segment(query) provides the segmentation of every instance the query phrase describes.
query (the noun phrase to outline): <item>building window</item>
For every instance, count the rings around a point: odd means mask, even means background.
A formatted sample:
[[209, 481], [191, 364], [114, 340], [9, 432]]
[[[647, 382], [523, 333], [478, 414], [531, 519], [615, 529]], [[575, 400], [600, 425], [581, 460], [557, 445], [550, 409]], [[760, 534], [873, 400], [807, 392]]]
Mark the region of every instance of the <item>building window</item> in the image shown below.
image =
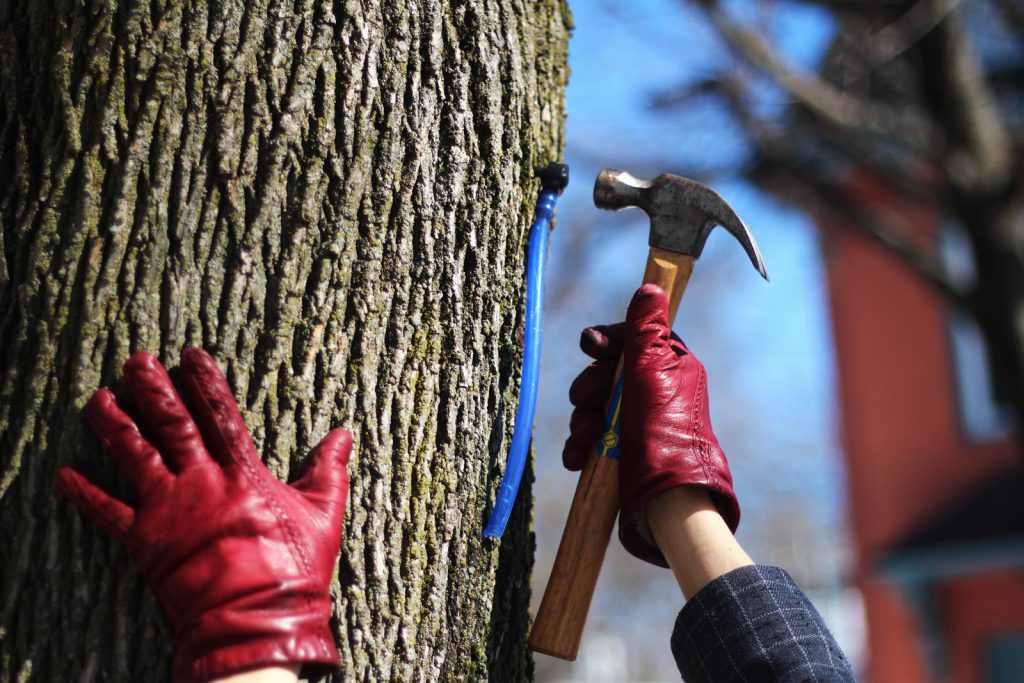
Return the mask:
[[[960, 311], [952, 310], [949, 317], [949, 333], [959, 417], [962, 431], [969, 440], [979, 442], [1002, 439], [1012, 435], [1014, 426], [1011, 409], [996, 400], [985, 343], [980, 330], [972, 318]], [[943, 261], [949, 275], [957, 285], [968, 289], [973, 285], [975, 278], [974, 258], [970, 243], [962, 228], [955, 224], [945, 224], [940, 233], [940, 249]]]
[[985, 649], [985, 683], [1019, 683], [1024, 680], [1024, 633], [1015, 633], [998, 636], [990, 640]]

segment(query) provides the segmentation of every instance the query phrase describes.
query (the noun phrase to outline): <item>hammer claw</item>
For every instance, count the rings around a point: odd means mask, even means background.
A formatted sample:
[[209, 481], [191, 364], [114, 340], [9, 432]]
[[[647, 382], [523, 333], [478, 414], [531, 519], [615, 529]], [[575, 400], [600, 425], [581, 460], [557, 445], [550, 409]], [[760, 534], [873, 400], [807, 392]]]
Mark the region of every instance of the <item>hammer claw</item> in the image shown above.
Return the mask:
[[764, 263], [757, 245], [749, 229], [731, 207], [719, 194], [697, 181], [666, 173], [649, 180], [639, 179], [626, 172], [606, 168], [599, 173], [594, 188], [594, 199], [596, 207], [616, 211], [632, 207], [640, 208], [649, 215], [651, 226], [649, 244], [654, 247], [699, 258], [709, 234], [716, 225], [721, 225], [738, 240], [755, 268], [764, 278], [768, 279]]

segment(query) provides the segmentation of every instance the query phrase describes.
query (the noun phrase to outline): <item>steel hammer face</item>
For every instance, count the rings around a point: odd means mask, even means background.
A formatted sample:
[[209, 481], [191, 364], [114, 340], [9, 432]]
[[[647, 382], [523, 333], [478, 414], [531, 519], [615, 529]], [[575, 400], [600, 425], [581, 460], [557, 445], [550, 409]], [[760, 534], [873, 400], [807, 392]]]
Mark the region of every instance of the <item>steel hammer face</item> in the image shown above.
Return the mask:
[[616, 211], [632, 207], [640, 208], [648, 214], [651, 226], [649, 242], [650, 246], [699, 258], [711, 230], [717, 225], [722, 226], [738, 240], [759, 273], [767, 280], [768, 276], [758, 247], [749, 229], [723, 198], [705, 185], [690, 179], [665, 173], [650, 180], [639, 179], [626, 172], [606, 168], [599, 173], [594, 185], [594, 202], [598, 208]]

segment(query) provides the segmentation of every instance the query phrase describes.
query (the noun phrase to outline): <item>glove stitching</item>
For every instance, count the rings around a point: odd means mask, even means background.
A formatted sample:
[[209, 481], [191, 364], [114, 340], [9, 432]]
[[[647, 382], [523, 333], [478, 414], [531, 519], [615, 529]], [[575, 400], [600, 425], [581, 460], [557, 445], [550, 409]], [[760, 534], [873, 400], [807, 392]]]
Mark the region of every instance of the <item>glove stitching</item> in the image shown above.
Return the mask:
[[[244, 450], [254, 450], [245, 457], [234, 457], [235, 462], [242, 465], [242, 469], [248, 479], [258, 490], [277, 519], [280, 528], [284, 531], [288, 544], [291, 548], [293, 557], [297, 557], [306, 573], [312, 574], [311, 564], [306, 555], [304, 544], [299, 541], [287, 512], [283, 509], [264, 478], [256, 469], [255, 461], [260, 460], [259, 456], [252, 447], [251, 441], [248, 441], [247, 447], [243, 445]], [[199, 392], [208, 408], [221, 414], [221, 424], [233, 424], [230, 415], [224, 415], [225, 405], [218, 401], [215, 409], [203, 391]], [[313, 606], [313, 600], [307, 595], [304, 599], [308, 606]], [[226, 450], [233, 453], [233, 449], [227, 446], [227, 440], [221, 432], [221, 437], [225, 442]]]
[[705, 479], [709, 484], [713, 483], [714, 477], [709, 468], [709, 460], [706, 447], [706, 441], [698, 437], [700, 424], [699, 417], [702, 411], [702, 401], [704, 394], [703, 388], [706, 381], [706, 375], [702, 367], [698, 367], [698, 375], [692, 403], [691, 424], [694, 455], [700, 463]]
[[[266, 482], [256, 469], [254, 461], [259, 459], [259, 455], [254, 452], [245, 457], [232, 457], [236, 464], [240, 464], [244, 473], [249, 480], [258, 490], [270, 507], [280, 526], [285, 532], [286, 539], [292, 551], [293, 557], [297, 556], [307, 574], [312, 574], [312, 568], [306, 555], [304, 545], [298, 541], [290, 519], [277, 500], [272, 494]], [[224, 415], [223, 404], [217, 402], [216, 408], [203, 391], [197, 392], [205, 404], [208, 411], [221, 414], [220, 424], [232, 424], [230, 416]], [[234, 453], [223, 433], [218, 428], [218, 432], [223, 442], [223, 447], [234, 456]], [[308, 606], [315, 606], [312, 599], [307, 595], [303, 598]], [[249, 442], [249, 449], [253, 448]]]
[[[248, 478], [254, 483], [270, 506], [281, 527], [284, 531], [289, 544], [293, 552], [293, 556], [297, 556], [307, 574], [312, 574], [312, 567], [306, 553], [305, 544], [300, 541], [293, 526], [291, 519], [271, 490], [267, 482], [256, 469], [252, 458], [244, 458], [244, 470]], [[312, 605], [313, 600], [306, 596], [305, 600], [307, 604]]]

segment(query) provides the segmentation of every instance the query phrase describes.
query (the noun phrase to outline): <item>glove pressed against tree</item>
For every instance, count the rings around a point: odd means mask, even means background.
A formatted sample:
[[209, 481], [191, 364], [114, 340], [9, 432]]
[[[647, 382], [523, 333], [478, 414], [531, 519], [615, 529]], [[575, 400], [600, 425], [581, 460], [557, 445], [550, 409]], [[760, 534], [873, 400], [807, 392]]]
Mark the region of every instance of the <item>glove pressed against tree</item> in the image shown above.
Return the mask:
[[563, 451], [563, 463], [571, 470], [580, 470], [593, 450], [604, 426], [604, 410], [619, 356], [623, 355], [623, 391], [621, 404], [619, 481], [621, 504], [618, 535], [625, 548], [636, 557], [660, 566], [668, 566], [653, 540], [647, 523], [646, 504], [657, 496], [677, 486], [694, 485], [707, 488], [730, 529], [735, 532], [740, 514], [728, 463], [710, 424], [706, 371], [700, 362], [671, 331], [667, 322], [667, 300], [664, 292], [655, 285], [645, 285], [637, 291], [628, 309], [626, 323], [588, 327], [581, 335], [580, 349], [596, 360], [577, 377], [570, 389], [570, 402], [575, 406], [570, 425], [570, 434]]
[[57, 474], [57, 489], [100, 529], [124, 544], [150, 586], [173, 629], [175, 644], [171, 675], [175, 681], [204, 681], [268, 665], [300, 664], [337, 667], [339, 657], [329, 626], [330, 608], [329, 585], [339, 551], [348, 485], [346, 466], [351, 450], [351, 436], [343, 428], [330, 431], [313, 451], [308, 472], [291, 486], [278, 481], [262, 464], [227, 383], [212, 357], [197, 347], [182, 352], [181, 381], [186, 402], [178, 395], [163, 365], [144, 351], [133, 355], [124, 365], [124, 378], [146, 432], [145, 438], [108, 389], [98, 389], [84, 409], [91, 429], [138, 493], [138, 504], [133, 508], [110, 496], [73, 469], [64, 466]]

